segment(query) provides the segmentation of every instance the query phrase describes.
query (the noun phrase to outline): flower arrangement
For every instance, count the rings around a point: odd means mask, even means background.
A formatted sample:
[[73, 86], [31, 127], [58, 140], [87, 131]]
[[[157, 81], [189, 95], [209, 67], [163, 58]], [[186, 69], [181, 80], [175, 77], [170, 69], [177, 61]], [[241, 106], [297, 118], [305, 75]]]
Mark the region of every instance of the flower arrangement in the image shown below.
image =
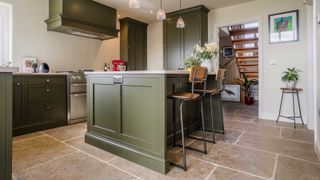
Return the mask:
[[194, 47], [193, 54], [194, 57], [200, 59], [204, 60], [205, 59], [209, 59], [216, 58], [218, 56], [219, 50], [219, 46], [215, 43], [207, 43], [203, 46], [201, 46], [198, 44]]
[[184, 64], [187, 70], [188, 69], [192, 67], [190, 66], [200, 66], [203, 62], [207, 60], [211, 60], [213, 58], [217, 58], [217, 57], [219, 53], [219, 46], [215, 43], [207, 43], [203, 46], [199, 45], [200, 44], [195, 45], [191, 57], [190, 57], [184, 61]]

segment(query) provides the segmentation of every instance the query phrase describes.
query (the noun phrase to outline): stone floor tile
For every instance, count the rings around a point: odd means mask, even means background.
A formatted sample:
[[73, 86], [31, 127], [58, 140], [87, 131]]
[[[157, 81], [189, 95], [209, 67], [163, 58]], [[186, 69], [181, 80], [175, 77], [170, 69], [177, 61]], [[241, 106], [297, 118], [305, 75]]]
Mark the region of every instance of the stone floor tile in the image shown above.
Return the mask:
[[[252, 122], [260, 125], [268, 126], [272, 126], [283, 127], [294, 129], [294, 125], [293, 123], [280, 121], [277, 124], [275, 120], [266, 120], [257, 118]], [[306, 125], [298, 124], [298, 122], [296, 126], [298, 130], [299, 129], [307, 129], [307, 126]]]
[[42, 132], [57, 139], [61, 141], [69, 140], [70, 139], [75, 137], [84, 136], [85, 133], [87, 129], [86, 128], [86, 127], [80, 124], [73, 124], [75, 125], [70, 125], [57, 128], [44, 131]]
[[[215, 140], [217, 141], [229, 143], [231, 144], [235, 142], [241, 134], [241, 133], [242, 132], [233, 130], [225, 129], [225, 134], [217, 133], [215, 133]], [[200, 138], [202, 138], [202, 133], [201, 131], [197, 131], [193, 133], [190, 135]], [[212, 133], [208, 132], [206, 132], [206, 135], [207, 139], [212, 141], [213, 137], [212, 138]]]
[[284, 157], [280, 155], [278, 160], [278, 164], [276, 169], [275, 180], [320, 180], [320, 164], [315, 164], [310, 162], [302, 161], [285, 157]]
[[221, 167], [217, 167], [217, 168], [213, 173], [207, 180], [264, 180], [264, 178], [262, 178], [255, 176], [243, 173], [238, 171], [232, 170], [225, 168]]
[[98, 158], [102, 160], [107, 161], [115, 157], [117, 157], [116, 156], [108, 152], [91, 145], [85, 143], [84, 137], [80, 137], [64, 142], [72, 146]]
[[135, 177], [129, 174], [109, 165], [87, 155], [80, 152], [78, 152], [67, 156], [63, 158], [57, 159], [45, 164], [29, 169], [26, 171], [17, 175], [17, 179], [30, 180], [69, 180], [67, 179], [74, 180], [122, 180], [135, 179]]
[[38, 137], [24, 141], [20, 141], [16, 143], [13, 143], [13, 171], [14, 173], [19, 172], [27, 168], [44, 163], [55, 158], [63, 156], [76, 151], [76, 150], [64, 144], [49, 137], [45, 136], [40, 136]]
[[309, 143], [314, 143], [314, 132], [311, 130], [292, 129], [287, 128], [282, 128], [281, 135], [282, 138], [294, 140], [301, 141]]
[[248, 147], [250, 147], [270, 152], [277, 153], [284, 155], [290, 156], [307, 160], [312, 161], [318, 162], [318, 160], [314, 150], [314, 145], [312, 144], [305, 143], [289, 140], [284, 139], [265, 136], [258, 135], [254, 134], [245, 133], [240, 139], [237, 144]]
[[43, 136], [43, 134], [39, 132], [34, 132], [36, 133], [32, 133], [19, 136], [13, 137], [13, 141], [14, 143], [18, 141], [28, 140], [29, 139], [41, 136]]
[[[210, 162], [224, 166], [234, 169], [242, 171], [267, 178], [269, 178], [272, 176], [276, 157], [276, 155], [269, 153], [264, 152], [245, 148], [233, 145], [226, 143], [222, 143], [218, 142], [215, 144], [208, 144], [209, 153], [206, 155], [193, 151], [188, 151], [190, 156], [204, 160]], [[191, 145], [195, 148], [202, 145], [198, 141]]]
[[250, 116], [242, 115], [235, 114], [233, 115], [224, 115], [224, 120], [227, 121], [231, 120], [232, 121], [237, 121], [248, 122], [252, 122], [255, 118], [254, 116]]
[[280, 133], [280, 127], [265, 126], [253, 123], [247, 123], [235, 121], [226, 121], [225, 124], [225, 128], [234, 130], [243, 131], [259, 134], [266, 136], [271, 136], [278, 137]]

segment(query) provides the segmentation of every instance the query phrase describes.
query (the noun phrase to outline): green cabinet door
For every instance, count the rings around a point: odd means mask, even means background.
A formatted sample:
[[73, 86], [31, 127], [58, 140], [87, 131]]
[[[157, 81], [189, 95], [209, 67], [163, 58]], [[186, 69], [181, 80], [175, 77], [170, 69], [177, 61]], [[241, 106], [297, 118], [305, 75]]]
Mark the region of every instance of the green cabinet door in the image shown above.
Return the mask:
[[23, 90], [22, 81], [22, 77], [20, 76], [13, 76], [13, 95], [14, 93], [13, 100], [13, 128], [15, 128], [19, 126], [23, 123], [22, 114], [23, 105], [22, 96]]
[[168, 19], [164, 22], [165, 24], [165, 50], [165, 59], [166, 57], [165, 65], [166, 69], [171, 70], [177, 70], [181, 62], [183, 57], [181, 51], [182, 53], [183, 46], [181, 36], [181, 30], [177, 28], [176, 27], [176, 23], [178, 19], [178, 17], [173, 17]]
[[184, 57], [185, 59], [190, 57], [193, 51], [194, 46], [197, 44], [202, 44], [201, 39], [201, 23], [200, 18], [201, 20], [201, 14], [199, 13], [190, 13], [192, 14], [187, 14], [183, 16], [185, 22], [188, 27], [183, 30], [184, 43], [183, 54], [184, 52]]

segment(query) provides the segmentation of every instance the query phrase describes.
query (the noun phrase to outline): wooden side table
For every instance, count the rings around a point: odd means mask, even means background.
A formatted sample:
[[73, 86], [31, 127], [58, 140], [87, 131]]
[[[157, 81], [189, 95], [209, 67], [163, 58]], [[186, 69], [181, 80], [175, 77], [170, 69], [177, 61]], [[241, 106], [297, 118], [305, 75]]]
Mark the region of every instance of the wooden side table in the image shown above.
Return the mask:
[[[282, 90], [282, 94], [281, 99], [279, 113], [277, 118], [276, 123], [278, 123], [280, 117], [283, 117], [294, 121], [294, 128], [296, 128], [296, 119], [300, 119], [303, 125], [304, 125], [304, 122], [302, 116], [300, 103], [299, 92], [303, 90], [304, 89], [299, 88], [295, 88], [291, 89], [287, 88], [279, 88]], [[283, 101], [284, 94], [292, 94], [293, 112], [293, 116], [285, 116], [281, 115], [281, 113]], [[299, 112], [299, 116], [296, 116], [295, 107], [295, 94], [297, 97], [298, 106]]]

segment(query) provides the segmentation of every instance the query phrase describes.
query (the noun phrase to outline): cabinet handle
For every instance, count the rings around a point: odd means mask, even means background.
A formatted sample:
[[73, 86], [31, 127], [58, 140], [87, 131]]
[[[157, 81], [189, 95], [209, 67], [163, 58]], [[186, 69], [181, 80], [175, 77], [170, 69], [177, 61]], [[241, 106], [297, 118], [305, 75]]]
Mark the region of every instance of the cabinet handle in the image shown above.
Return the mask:
[[46, 93], [49, 93], [50, 91], [50, 89], [46, 89]]
[[50, 79], [46, 79], [46, 82], [49, 83], [50, 81]]
[[16, 83], [17, 86], [21, 86], [21, 83]]
[[50, 106], [46, 106], [45, 108], [46, 110], [50, 110], [52, 108]]

